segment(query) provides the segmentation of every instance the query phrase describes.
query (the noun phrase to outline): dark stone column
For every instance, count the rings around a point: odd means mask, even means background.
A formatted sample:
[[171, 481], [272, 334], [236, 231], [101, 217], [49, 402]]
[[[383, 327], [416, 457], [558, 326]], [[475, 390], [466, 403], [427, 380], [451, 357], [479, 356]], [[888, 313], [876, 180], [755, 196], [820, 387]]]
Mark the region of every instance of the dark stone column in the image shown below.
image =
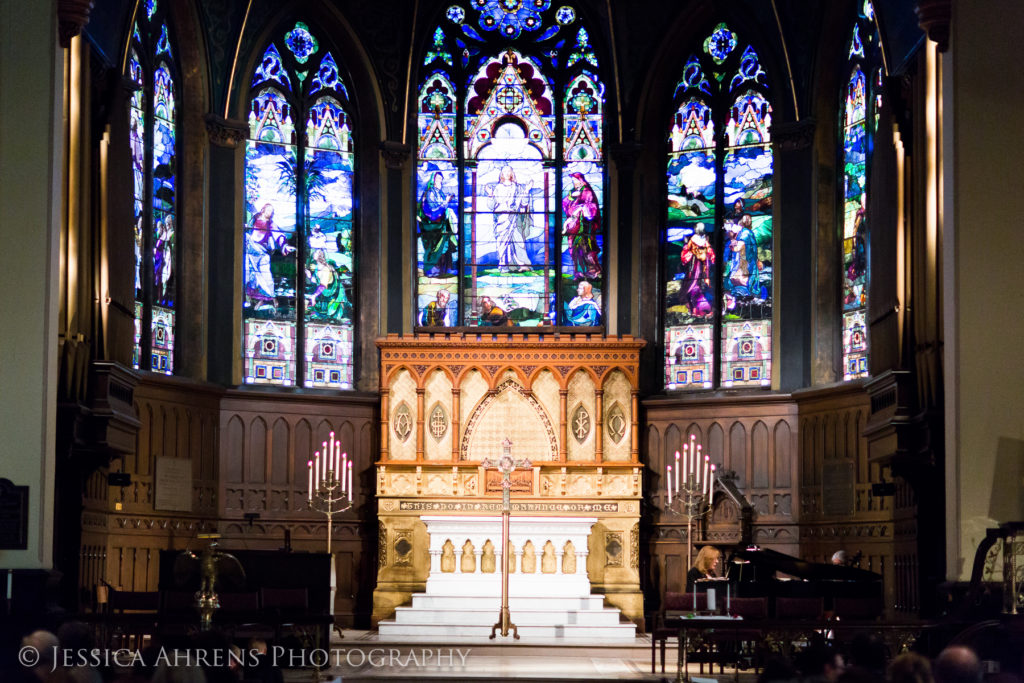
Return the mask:
[[240, 322], [236, 315], [236, 297], [240, 295], [235, 278], [235, 265], [242, 256], [237, 248], [240, 217], [236, 216], [235, 199], [238, 195], [241, 180], [238, 176], [238, 147], [248, 134], [248, 127], [244, 122], [225, 119], [209, 113], [205, 118], [210, 144], [208, 182], [209, 205], [208, 220], [210, 227], [208, 269], [209, 296], [208, 307], [208, 321], [209, 339], [207, 373], [209, 381], [225, 385], [234, 384], [233, 368], [237, 360], [235, 352], [235, 338], [240, 335]]
[[386, 252], [383, 256], [384, 266], [381, 279], [387, 283], [385, 306], [386, 333], [401, 333], [404, 323], [403, 316], [412, 314], [403, 309], [403, 271], [415, 272], [415, 264], [411, 253], [406, 253], [403, 244], [403, 217], [409, 208], [403, 192], [403, 182], [407, 173], [407, 164], [411, 151], [410, 145], [392, 141], [382, 141], [380, 147], [386, 169], [384, 185], [387, 221], [382, 230], [386, 236]]
[[775, 248], [773, 252], [773, 266], [775, 274], [774, 297], [775, 319], [779, 327], [778, 344], [774, 351], [780, 380], [779, 388], [786, 392], [810, 385], [811, 314], [814, 286], [812, 275], [815, 193], [813, 144], [816, 122], [812, 117], [800, 121], [777, 124], [772, 129], [773, 149], [775, 155], [773, 224], [775, 233]]
[[635, 333], [631, 328], [633, 293], [633, 280], [632, 263], [636, 231], [634, 221], [634, 176], [638, 158], [642, 150], [640, 143], [632, 141], [610, 146], [611, 158], [615, 165], [618, 176], [618, 183], [614, 190], [618, 213], [618, 226], [617, 241], [618, 251], [616, 263], [608, 263], [609, 269], [615, 268], [618, 276], [617, 284], [618, 290], [615, 294], [618, 308], [617, 320], [618, 334]]

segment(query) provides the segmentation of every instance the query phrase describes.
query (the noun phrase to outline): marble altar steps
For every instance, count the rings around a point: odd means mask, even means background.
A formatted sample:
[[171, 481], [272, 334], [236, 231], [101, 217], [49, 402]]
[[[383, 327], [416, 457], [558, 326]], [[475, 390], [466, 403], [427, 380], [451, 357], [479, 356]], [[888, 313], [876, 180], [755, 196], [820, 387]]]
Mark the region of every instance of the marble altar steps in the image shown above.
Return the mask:
[[[512, 619], [521, 637], [558, 638], [574, 638], [610, 641], [634, 641], [637, 627], [631, 623], [620, 623], [620, 610], [603, 606], [603, 596], [592, 595], [584, 597], [512, 597], [509, 602]], [[402, 636], [415, 636], [448, 638], [489, 636], [493, 625], [498, 619], [500, 600], [492, 594], [487, 596], [419, 594], [413, 595], [413, 606], [397, 607], [394, 621], [382, 621], [379, 625], [380, 639]]]

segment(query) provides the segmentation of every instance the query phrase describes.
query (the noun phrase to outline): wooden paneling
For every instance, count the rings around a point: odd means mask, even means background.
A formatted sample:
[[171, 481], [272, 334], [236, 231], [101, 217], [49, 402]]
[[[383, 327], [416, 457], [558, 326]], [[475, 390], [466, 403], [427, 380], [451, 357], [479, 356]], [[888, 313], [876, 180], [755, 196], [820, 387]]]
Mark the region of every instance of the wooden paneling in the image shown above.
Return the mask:
[[[902, 530], [894, 528], [893, 498], [872, 496], [871, 484], [890, 478], [885, 469], [869, 461], [863, 432], [868, 408], [868, 395], [857, 382], [785, 395], [714, 397], [689, 396], [672, 399], [655, 399], [644, 402], [646, 430], [642, 458], [651, 473], [652, 526], [648, 538], [649, 565], [647, 595], [653, 610], [667, 590], [681, 582], [676, 572], [686, 572], [686, 520], [664, 513], [664, 466], [673, 462], [680, 440], [695, 434], [713, 461], [736, 473], [738, 486], [754, 507], [754, 542], [813, 561], [827, 561], [835, 550], [845, 549], [851, 557], [861, 552], [861, 567], [882, 573], [888, 610], [914, 607], [916, 560], [910, 543], [900, 544], [901, 556], [894, 556], [894, 534], [912, 539], [913, 515], [901, 515]], [[822, 471], [828, 464], [849, 464], [853, 514], [830, 516], [824, 512]], [[732, 511], [716, 507], [711, 525], [716, 531]], [[701, 527], [695, 534], [695, 547], [719, 536]], [[906, 487], [899, 486], [897, 501], [909, 497]]]
[[[159, 551], [199, 547], [199, 531], [219, 531], [223, 548], [279, 549], [289, 533], [293, 550], [324, 550], [327, 528], [323, 515], [307, 510], [307, 459], [332, 428], [354, 464], [356, 498], [353, 510], [335, 519], [334, 536], [338, 590], [335, 607], [341, 624], [368, 624], [372, 583], [361, 582], [366, 548], [376, 549], [376, 525], [363, 521], [372, 514], [372, 466], [376, 453], [376, 396], [332, 394], [310, 396], [234, 391], [144, 373], [134, 395], [140, 425], [135, 451], [113, 461], [109, 469], [101, 469], [86, 480], [80, 554], [80, 607], [91, 608], [99, 586], [105, 582], [121, 590], [157, 590]], [[193, 475], [191, 512], [160, 511], [153, 506], [155, 461], [159, 456], [189, 459]], [[106, 478], [109, 470], [129, 473], [132, 483], [125, 487], [109, 487]], [[242, 517], [247, 511], [259, 514], [251, 524]]]

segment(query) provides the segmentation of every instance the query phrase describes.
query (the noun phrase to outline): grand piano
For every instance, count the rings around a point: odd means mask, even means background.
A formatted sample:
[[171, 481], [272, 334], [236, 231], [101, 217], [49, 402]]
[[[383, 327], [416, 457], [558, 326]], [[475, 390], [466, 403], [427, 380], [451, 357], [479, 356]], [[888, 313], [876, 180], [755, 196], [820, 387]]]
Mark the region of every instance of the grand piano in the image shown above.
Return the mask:
[[879, 616], [882, 611], [882, 578], [879, 574], [852, 566], [810, 562], [772, 550], [752, 546], [734, 551], [726, 564], [726, 572], [732, 594], [739, 598], [767, 598], [766, 616], [816, 618], [816, 611], [842, 617], [868, 619]]

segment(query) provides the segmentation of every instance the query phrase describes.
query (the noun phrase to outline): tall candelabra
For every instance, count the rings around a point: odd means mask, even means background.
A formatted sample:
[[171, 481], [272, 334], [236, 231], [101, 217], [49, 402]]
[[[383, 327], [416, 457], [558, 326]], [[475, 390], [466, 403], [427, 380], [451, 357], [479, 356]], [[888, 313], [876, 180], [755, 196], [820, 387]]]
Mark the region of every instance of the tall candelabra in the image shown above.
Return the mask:
[[713, 503], [716, 466], [710, 463], [709, 455], [702, 454], [702, 445], [695, 443], [695, 437], [691, 435], [689, 443], [683, 445], [682, 459], [678, 450], [675, 454], [675, 466], [667, 464], [666, 488], [667, 496], [666, 509], [673, 514], [686, 516], [687, 521], [687, 567], [692, 566], [693, 522], [709, 514]]
[[340, 444], [332, 431], [329, 436], [329, 441], [322, 442], [322, 451], [316, 451], [313, 459], [308, 461], [309, 476], [308, 507], [326, 515], [327, 525], [327, 553], [331, 554], [332, 524], [334, 515], [349, 510], [352, 506], [353, 483], [352, 462], [348, 460], [347, 453], [341, 453]]

